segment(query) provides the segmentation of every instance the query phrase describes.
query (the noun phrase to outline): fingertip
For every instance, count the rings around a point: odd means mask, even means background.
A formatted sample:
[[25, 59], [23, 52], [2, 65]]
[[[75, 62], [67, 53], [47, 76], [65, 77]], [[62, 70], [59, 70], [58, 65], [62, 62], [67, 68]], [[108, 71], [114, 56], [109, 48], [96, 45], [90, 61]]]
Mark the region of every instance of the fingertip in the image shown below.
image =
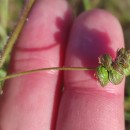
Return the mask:
[[[110, 54], [114, 60], [114, 57], [115, 59], [117, 49], [124, 47], [124, 42], [122, 30], [121, 26], [117, 18], [110, 13], [101, 9], [95, 9], [83, 13], [76, 19], [73, 25], [70, 36], [69, 43], [67, 50], [65, 66], [72, 66], [85, 67], [94, 68], [98, 66], [98, 57], [103, 54]], [[80, 88], [81, 86], [86, 88], [103, 89], [100, 87], [102, 86], [97, 83], [97, 80], [94, 75], [95, 71], [72, 71], [68, 72], [69, 71], [65, 72], [65, 82], [66, 86], [73, 87], [78, 87]], [[113, 87], [115, 91], [122, 91], [124, 88], [124, 80], [123, 83], [115, 87], [110, 82], [104, 90], [113, 91]], [[118, 87], [121, 86], [123, 87]]]
[[[69, 129], [78, 130], [82, 129], [83, 130], [124, 130], [124, 110], [123, 106], [124, 96], [124, 81], [120, 84], [116, 86], [110, 83], [104, 88], [99, 84], [94, 76], [95, 71], [65, 71], [65, 87], [61, 102], [59, 114], [57, 124], [57, 130], [64, 130]], [[116, 18], [106, 11], [97, 9], [82, 13], [75, 21], [72, 28], [71, 32], [68, 46], [67, 51], [65, 64], [66, 66], [87, 67], [97, 67], [98, 63], [98, 57], [103, 54], [109, 53], [115, 59], [117, 49], [123, 47], [124, 43], [122, 31], [120, 24]]]

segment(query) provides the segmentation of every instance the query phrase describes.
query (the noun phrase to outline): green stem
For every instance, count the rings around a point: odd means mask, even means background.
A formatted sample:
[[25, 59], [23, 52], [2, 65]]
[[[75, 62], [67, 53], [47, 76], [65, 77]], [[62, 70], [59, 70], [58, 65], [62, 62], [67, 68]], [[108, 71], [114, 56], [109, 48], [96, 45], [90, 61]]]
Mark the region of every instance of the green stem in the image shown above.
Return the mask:
[[8, 75], [5, 77], [0, 78], [0, 82], [1, 81], [13, 78], [20, 76], [21, 76], [33, 73], [38, 72], [49, 70], [67, 70], [68, 71], [73, 70], [71, 71], [78, 70], [87, 70], [85, 71], [90, 70], [95, 70], [95, 68], [91, 68], [81, 67], [54, 67], [50, 68], [41, 68], [39, 69], [26, 71], [14, 74]]
[[36, 0], [29, 0], [29, 1], [23, 12], [23, 13], [17, 25], [12, 34], [7, 43], [7, 45], [2, 55], [2, 57], [0, 63], [0, 69], [2, 67], [5, 61], [7, 56], [11, 51], [14, 45], [14, 44], [16, 41], [23, 27], [25, 22], [26, 22], [27, 17], [31, 9], [31, 8]]

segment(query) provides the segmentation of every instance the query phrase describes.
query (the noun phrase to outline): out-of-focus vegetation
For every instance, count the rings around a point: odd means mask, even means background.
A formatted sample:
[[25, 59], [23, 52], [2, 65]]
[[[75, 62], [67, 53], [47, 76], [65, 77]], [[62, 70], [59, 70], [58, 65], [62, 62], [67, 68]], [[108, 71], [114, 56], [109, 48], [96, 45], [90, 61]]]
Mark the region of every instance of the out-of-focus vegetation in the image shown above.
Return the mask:
[[6, 43], [7, 39], [8, 39], [11, 32], [15, 25], [17, 20], [18, 20], [18, 17], [22, 9], [23, 3], [24, 3], [23, 0], [0, 0], [0, 49], [1, 51], [3, 47]]
[[[71, 5], [73, 8], [75, 15], [78, 15], [85, 10], [89, 10], [95, 8], [101, 8], [109, 11], [118, 18], [121, 24], [123, 29], [126, 46], [127, 49], [130, 49], [130, 0], [68, 0]], [[8, 40], [8, 35], [10, 35], [13, 28], [17, 22], [18, 18], [20, 14], [24, 4], [24, 0], [0, 0], [0, 51], [1, 51], [6, 42], [7, 38]], [[130, 130], [130, 75], [127, 79], [126, 83], [125, 94], [125, 110], [126, 126], [126, 130]]]

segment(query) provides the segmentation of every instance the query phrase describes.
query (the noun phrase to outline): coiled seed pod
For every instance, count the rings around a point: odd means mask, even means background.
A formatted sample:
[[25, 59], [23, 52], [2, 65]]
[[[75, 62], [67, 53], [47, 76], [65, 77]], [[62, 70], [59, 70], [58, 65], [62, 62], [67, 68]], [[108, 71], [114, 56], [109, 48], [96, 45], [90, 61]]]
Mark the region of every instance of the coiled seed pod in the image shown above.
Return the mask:
[[121, 55], [126, 53], [126, 52], [125, 48], [120, 48], [122, 49], [118, 49], [117, 52], [117, 57]]
[[130, 59], [130, 50], [127, 50], [126, 52]]
[[119, 58], [118, 56], [118, 59], [114, 60], [119, 64], [121, 64], [123, 68], [127, 68], [129, 65], [129, 56], [128, 58], [127, 54], [125, 54], [121, 55]]
[[123, 48], [121, 48], [121, 49], [117, 51], [117, 56], [115, 60], [116, 63], [117, 61], [117, 64], [121, 64], [123, 68], [128, 68], [130, 60], [130, 51], [127, 51]]
[[105, 86], [107, 85], [109, 81], [113, 84], [116, 85], [121, 83], [123, 79], [124, 76], [130, 74], [130, 51], [127, 51], [123, 48], [121, 48], [121, 49], [117, 51], [117, 56], [113, 62], [112, 59], [110, 55], [109, 54], [105, 54], [99, 57], [99, 62], [100, 64], [98, 68], [97, 67], [97, 71], [96, 74], [99, 81], [101, 85], [101, 86]]
[[123, 70], [124, 72], [125, 77], [126, 76], [130, 75], [130, 64], [129, 67]]
[[113, 69], [109, 71], [109, 80], [112, 84], [116, 85], [121, 83], [123, 79], [124, 75], [121, 74], [114, 69]]
[[110, 55], [109, 54], [105, 54], [99, 57], [99, 63], [103, 66], [109, 71], [111, 69], [112, 59]]
[[124, 69], [121, 64], [117, 63], [118, 62], [113, 62], [113, 64], [112, 65], [115, 70], [119, 73], [123, 75], [124, 73]]
[[106, 68], [100, 65], [100, 66], [97, 67], [96, 72], [96, 76], [101, 85], [102, 87], [103, 85], [103, 87], [107, 85], [109, 81], [108, 76], [108, 72]]

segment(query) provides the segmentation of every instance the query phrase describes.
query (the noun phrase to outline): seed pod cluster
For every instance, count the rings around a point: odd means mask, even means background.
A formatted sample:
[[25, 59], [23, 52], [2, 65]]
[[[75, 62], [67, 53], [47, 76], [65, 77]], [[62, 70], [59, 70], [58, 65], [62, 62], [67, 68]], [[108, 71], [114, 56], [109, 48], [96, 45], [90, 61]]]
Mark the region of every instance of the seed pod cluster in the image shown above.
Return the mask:
[[128, 51], [123, 48], [121, 48], [121, 49], [117, 51], [117, 54], [115, 60], [113, 61], [111, 56], [109, 54], [105, 54], [99, 57], [99, 64], [101, 64], [97, 67], [96, 72], [96, 76], [101, 85], [102, 86], [104, 87], [105, 86], [110, 82], [115, 85], [120, 84], [122, 81], [124, 76], [126, 76], [130, 74], [130, 50], [128, 50]]

